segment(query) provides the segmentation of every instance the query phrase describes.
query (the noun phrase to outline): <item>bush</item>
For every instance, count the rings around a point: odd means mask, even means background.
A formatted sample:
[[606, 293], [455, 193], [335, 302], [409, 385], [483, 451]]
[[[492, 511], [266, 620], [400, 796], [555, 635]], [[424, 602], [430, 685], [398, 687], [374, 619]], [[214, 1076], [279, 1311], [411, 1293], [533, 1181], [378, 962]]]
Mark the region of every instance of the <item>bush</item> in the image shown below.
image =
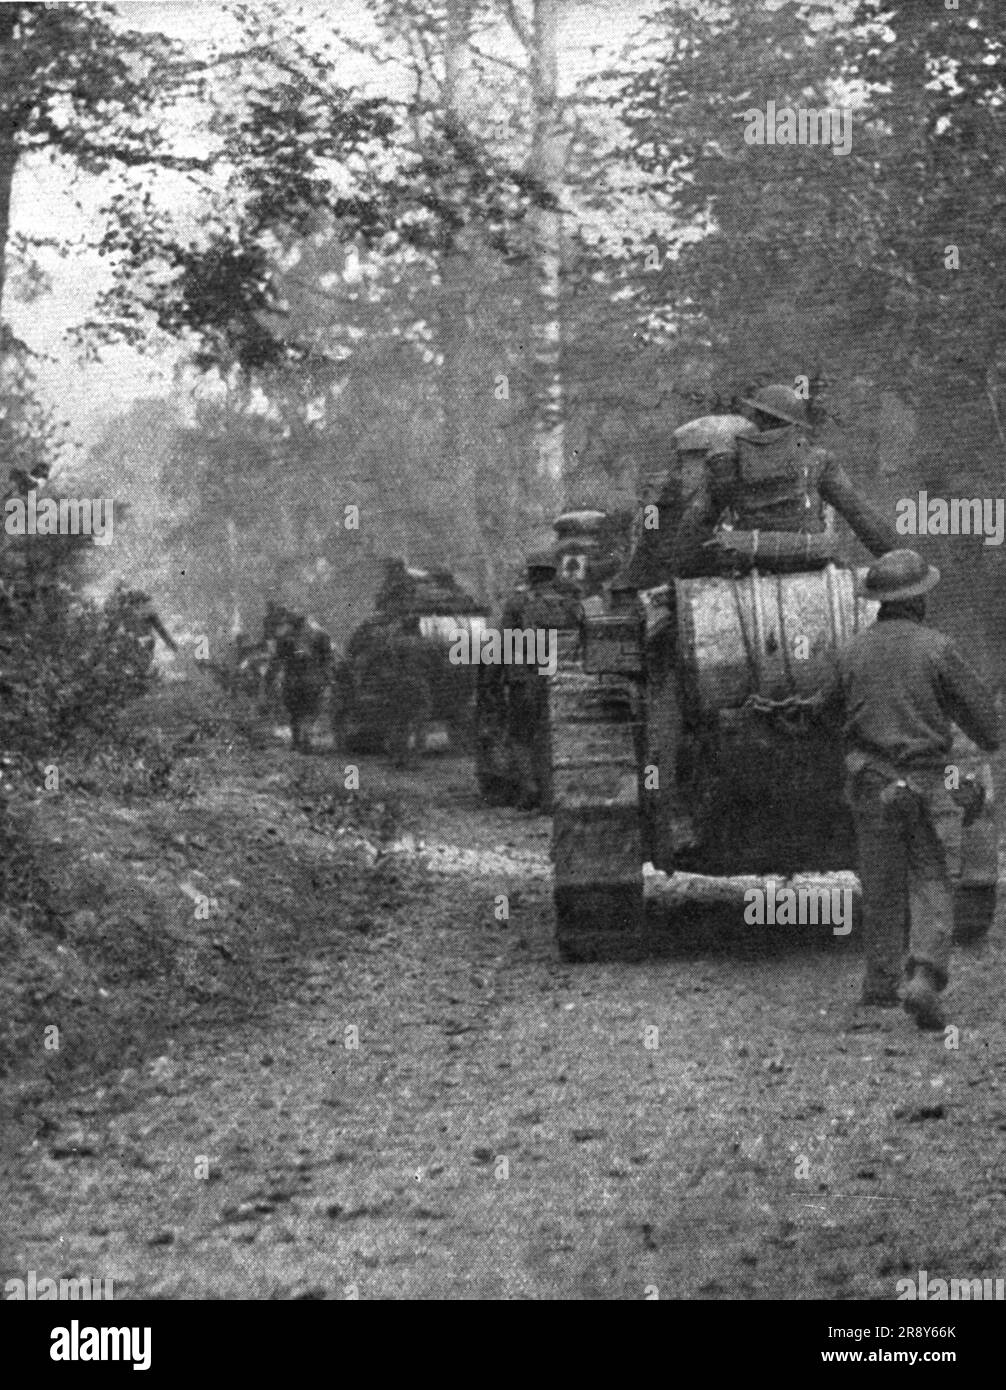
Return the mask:
[[137, 595], [118, 589], [102, 608], [78, 595], [67, 582], [53, 573], [0, 575], [0, 643], [0, 746], [20, 764], [51, 761], [72, 746], [98, 741], [108, 727], [110, 716], [148, 689], [154, 677], [152, 647], [139, 619], [140, 604]]

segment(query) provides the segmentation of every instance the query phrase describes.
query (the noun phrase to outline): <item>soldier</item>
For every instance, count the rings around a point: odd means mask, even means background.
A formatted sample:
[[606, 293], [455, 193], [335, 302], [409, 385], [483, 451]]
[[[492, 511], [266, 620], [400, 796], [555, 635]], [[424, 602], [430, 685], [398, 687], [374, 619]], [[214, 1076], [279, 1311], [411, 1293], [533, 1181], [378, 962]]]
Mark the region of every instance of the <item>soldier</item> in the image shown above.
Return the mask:
[[[535, 665], [515, 665], [509, 667], [506, 673], [507, 699], [507, 732], [514, 755], [519, 782], [518, 803], [521, 809], [549, 809], [551, 802], [551, 754], [548, 720], [548, 681]], [[577, 627], [579, 620], [579, 604], [576, 592], [558, 581], [556, 561], [550, 553], [542, 552], [530, 556], [526, 563], [526, 588], [512, 597], [503, 608], [503, 628], [539, 631], [558, 631]]]
[[859, 592], [881, 603], [876, 623], [855, 636], [838, 655], [836, 673], [824, 703], [844, 707], [847, 790], [855, 824], [862, 891], [866, 965], [862, 1003], [895, 1006], [904, 946], [908, 947], [904, 1008], [922, 1029], [942, 1029], [944, 1022], [938, 994], [946, 986], [953, 925], [952, 874], [956, 871], [961, 849], [961, 808], [968, 824], [980, 812], [985, 793], [977, 783], [965, 783], [956, 794], [947, 789], [945, 777], [952, 744], [952, 720], [986, 752], [999, 746], [998, 718], [991, 693], [946, 637], [925, 625], [926, 595], [939, 580], [939, 572], [910, 549], [885, 554], [869, 570]]
[[693, 420], [673, 430], [673, 462], [643, 480], [639, 508], [631, 542], [631, 555], [619, 580], [642, 591], [666, 584], [677, 569], [674, 558], [673, 543], [684, 512], [684, 498], [691, 498], [703, 481], [707, 459], [720, 453], [736, 454], [736, 435], [754, 431], [751, 422], [741, 415], [708, 415]]
[[153, 661], [157, 637], [161, 639], [171, 652], [177, 653], [177, 646], [160, 619], [148, 594], [139, 590], [127, 590], [122, 593], [123, 614], [120, 620], [121, 628], [132, 636], [143, 653], [147, 666]]
[[331, 675], [332, 649], [330, 636], [319, 625], [302, 614], [292, 614], [275, 629], [276, 664], [282, 675], [282, 698], [289, 717], [293, 750], [310, 752], [310, 740], [305, 726], [316, 718]]
[[257, 693], [259, 714], [277, 721], [282, 718], [283, 665], [279, 653], [279, 639], [281, 634], [289, 630], [297, 615], [291, 609], [268, 599], [262, 625], [262, 637], [260, 645], [265, 655], [265, 661], [258, 666], [260, 676]]
[[177, 646], [159, 618], [149, 595], [141, 591], [131, 591], [129, 596], [135, 605], [136, 630], [141, 633], [140, 641], [144, 648], [152, 654], [156, 645], [156, 638], [160, 638], [170, 651], [177, 653]]
[[874, 557], [898, 547], [898, 536], [878, 511], [863, 499], [835, 457], [812, 443], [807, 403], [796, 391], [784, 385], [769, 385], [742, 402], [752, 413], [753, 432], [741, 433], [710, 451], [703, 479], [687, 506], [673, 545], [674, 573], [681, 575], [715, 574], [760, 563], [767, 569], [797, 569], [817, 566], [839, 557], [831, 507], [840, 513]]

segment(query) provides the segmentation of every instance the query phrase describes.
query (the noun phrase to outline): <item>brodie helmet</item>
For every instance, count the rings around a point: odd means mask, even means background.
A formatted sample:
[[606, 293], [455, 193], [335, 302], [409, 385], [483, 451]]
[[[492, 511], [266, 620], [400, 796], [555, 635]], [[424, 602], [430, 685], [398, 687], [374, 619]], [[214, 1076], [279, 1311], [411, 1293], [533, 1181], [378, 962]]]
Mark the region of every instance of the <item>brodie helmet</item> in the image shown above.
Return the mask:
[[918, 553], [909, 549], [899, 549], [888, 552], [875, 561], [856, 590], [859, 596], [883, 603], [909, 599], [928, 593], [940, 581], [940, 572], [938, 568], [928, 565]]
[[780, 384], [773, 384], [761, 388], [750, 398], [742, 398], [744, 404], [755, 410], [779, 419], [787, 423], [806, 427], [810, 424], [806, 400], [790, 387]]
[[557, 561], [554, 555], [548, 551], [540, 551], [529, 554], [524, 564], [529, 577], [537, 573], [546, 573], [554, 575], [557, 569]]

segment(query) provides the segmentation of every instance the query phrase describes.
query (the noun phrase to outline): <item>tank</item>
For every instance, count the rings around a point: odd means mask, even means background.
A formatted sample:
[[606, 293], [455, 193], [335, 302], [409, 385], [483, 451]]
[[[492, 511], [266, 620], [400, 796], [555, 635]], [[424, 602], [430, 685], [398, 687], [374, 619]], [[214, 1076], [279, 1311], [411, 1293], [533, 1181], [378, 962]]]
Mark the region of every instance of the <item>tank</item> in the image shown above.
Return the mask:
[[462, 631], [475, 643], [486, 624], [487, 609], [461, 586], [449, 571], [420, 569], [395, 560], [386, 562], [384, 580], [375, 600], [375, 612], [355, 629], [347, 642], [345, 658], [336, 668], [333, 680], [332, 721], [337, 744], [347, 751], [360, 753], [401, 752], [421, 753], [432, 747], [470, 752], [473, 743], [476, 669], [468, 664], [452, 664], [449, 652]]
[[[678, 921], [711, 904], [743, 904], [746, 889], [771, 882], [854, 884], [855, 840], [844, 784], [840, 729], [820, 718], [820, 693], [835, 650], [873, 618], [876, 605], [856, 597], [857, 569], [833, 560], [805, 570], [666, 579], [656, 586], [655, 559], [667, 560], [666, 531], [658, 546], [639, 533], [623, 573], [586, 604], [577, 639], [560, 649], [560, 665], [550, 681], [548, 710], [551, 757], [555, 918], [560, 953], [572, 960], [645, 952]], [[982, 815], [963, 833], [961, 876], [956, 886], [956, 936], [971, 940], [992, 924], [998, 873], [993, 786], [989, 765], [975, 746], [958, 732], [952, 760], [986, 786]], [[678, 431], [679, 461], [698, 452], [708, 425], [740, 431], [741, 417], [708, 417]], [[680, 475], [648, 480], [648, 493], [670, 502], [681, 497]]]

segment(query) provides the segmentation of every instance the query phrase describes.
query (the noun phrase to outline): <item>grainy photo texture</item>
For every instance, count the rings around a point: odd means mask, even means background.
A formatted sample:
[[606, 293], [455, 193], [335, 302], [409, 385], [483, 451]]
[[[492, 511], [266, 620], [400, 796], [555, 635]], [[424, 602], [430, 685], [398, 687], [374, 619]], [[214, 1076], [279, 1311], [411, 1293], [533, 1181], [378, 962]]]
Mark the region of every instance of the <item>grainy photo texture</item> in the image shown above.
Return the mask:
[[[1002, 5], [996, 0], [153, 0], [110, 3], [0, 3], [0, 1297], [59, 1304], [50, 1358], [158, 1364], [143, 1318], [92, 1328], [98, 1311], [135, 1300], [671, 1300], [996, 1301], [1004, 1296], [1004, 942], [999, 883], [1000, 693], [1006, 669], [1006, 190]], [[897, 1341], [835, 1312], [817, 1359], [952, 1360], [949, 1341]]]

